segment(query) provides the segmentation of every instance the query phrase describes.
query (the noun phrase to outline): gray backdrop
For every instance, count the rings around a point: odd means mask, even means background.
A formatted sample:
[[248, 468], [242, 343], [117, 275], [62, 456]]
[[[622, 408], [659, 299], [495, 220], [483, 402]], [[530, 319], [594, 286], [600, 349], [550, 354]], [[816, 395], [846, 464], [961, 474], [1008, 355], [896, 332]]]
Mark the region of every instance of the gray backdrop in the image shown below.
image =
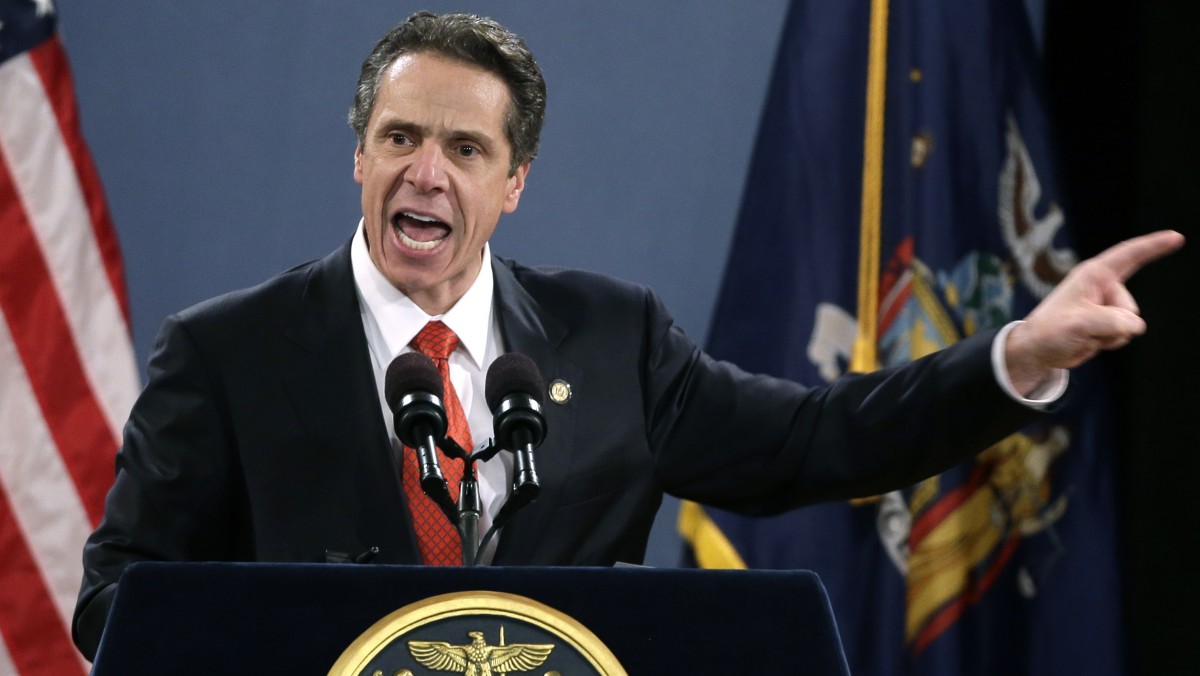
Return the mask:
[[[387, 28], [417, 9], [469, 11], [493, 16], [526, 38], [548, 80], [549, 102], [543, 141], [518, 212], [503, 219], [493, 241], [494, 251], [533, 264], [558, 264], [595, 270], [655, 287], [685, 331], [703, 343], [717, 292], [786, 5], [785, 0], [585, 3], [556, 0], [497, 2], [228, 2], [179, 3], [143, 0], [109, 3], [59, 0], [61, 32], [73, 66], [83, 125], [102, 178], [124, 251], [138, 360], [144, 365], [163, 317], [207, 297], [248, 285], [336, 248], [352, 233], [360, 214], [357, 186], [351, 178], [354, 136], [344, 121], [360, 62]], [[676, 504], [669, 500], [660, 515], [646, 563], [663, 566], [678, 563], [679, 543], [673, 528]]]

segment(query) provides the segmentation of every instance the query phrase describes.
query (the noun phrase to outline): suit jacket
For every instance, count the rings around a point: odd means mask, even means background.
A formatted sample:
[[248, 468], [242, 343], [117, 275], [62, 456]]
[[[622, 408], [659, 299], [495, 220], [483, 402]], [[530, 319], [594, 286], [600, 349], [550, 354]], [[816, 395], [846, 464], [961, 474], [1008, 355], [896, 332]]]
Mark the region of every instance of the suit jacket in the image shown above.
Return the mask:
[[[534, 269], [495, 259], [495, 305], [505, 346], [532, 357], [547, 381], [563, 379], [574, 393], [565, 404], [546, 403], [547, 438], [536, 454], [543, 493], [504, 528], [494, 560], [495, 565], [599, 565], [641, 561], [662, 492], [745, 513], [773, 513], [811, 502], [882, 493], [935, 474], [1008, 434], [1034, 414], [1009, 399], [995, 383], [988, 353], [992, 334], [980, 335], [902, 369], [846, 377], [829, 387], [813, 388], [744, 371], [704, 355], [675, 325], [655, 295], [645, 288], [582, 271]], [[356, 554], [377, 546], [379, 563], [420, 563], [394, 456], [385, 430], [346, 245], [322, 260], [297, 267], [259, 286], [213, 299], [167, 319], [158, 337], [146, 388], [131, 412], [103, 520], [84, 548], [85, 576], [75, 616], [75, 640], [87, 656], [94, 654], [117, 580], [126, 565], [141, 560], [321, 561], [327, 550]]]

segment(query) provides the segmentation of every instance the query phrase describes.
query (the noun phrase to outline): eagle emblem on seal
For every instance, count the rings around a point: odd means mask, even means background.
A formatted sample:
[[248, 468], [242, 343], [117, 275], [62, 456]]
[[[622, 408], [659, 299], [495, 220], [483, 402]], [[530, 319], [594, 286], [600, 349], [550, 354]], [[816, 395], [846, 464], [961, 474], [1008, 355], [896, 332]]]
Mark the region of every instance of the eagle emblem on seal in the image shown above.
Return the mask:
[[442, 641], [408, 640], [408, 650], [418, 663], [431, 670], [458, 673], [468, 676], [490, 676], [512, 672], [523, 672], [532, 670], [540, 666], [547, 660], [554, 648], [554, 644], [516, 644], [493, 646], [487, 644], [483, 632], [473, 630], [467, 634], [472, 640], [470, 644], [457, 645]]

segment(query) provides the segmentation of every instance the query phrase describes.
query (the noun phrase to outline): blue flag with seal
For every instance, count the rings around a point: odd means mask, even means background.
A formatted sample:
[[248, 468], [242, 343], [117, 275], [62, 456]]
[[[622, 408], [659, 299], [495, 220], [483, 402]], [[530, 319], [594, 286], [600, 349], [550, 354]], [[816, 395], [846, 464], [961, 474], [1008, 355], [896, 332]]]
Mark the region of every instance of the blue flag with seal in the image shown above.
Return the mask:
[[[709, 353], [753, 370], [817, 385], [845, 373], [906, 363], [975, 333], [1023, 317], [1075, 264], [1054, 173], [1039, 80], [1039, 58], [1024, 3], [1001, 0], [877, 0], [858, 2], [795, 0], [788, 14], [709, 342]], [[1072, 371], [1073, 394], [1059, 412], [995, 445], [970, 462], [904, 490], [849, 502], [809, 506], [781, 516], [752, 519], [684, 503], [679, 528], [701, 567], [808, 568], [818, 572], [828, 589], [852, 672], [858, 675], [1123, 673], [1110, 403], [1104, 380], [1095, 365]], [[914, 420], [912, 424], [937, 426], [938, 420]]]

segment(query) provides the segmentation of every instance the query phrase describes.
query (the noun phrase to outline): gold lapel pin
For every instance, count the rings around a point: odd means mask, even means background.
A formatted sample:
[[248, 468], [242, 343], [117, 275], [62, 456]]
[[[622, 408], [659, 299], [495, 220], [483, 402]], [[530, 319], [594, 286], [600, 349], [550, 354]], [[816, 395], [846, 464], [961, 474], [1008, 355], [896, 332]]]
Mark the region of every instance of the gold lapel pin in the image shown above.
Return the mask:
[[554, 403], [562, 405], [566, 403], [572, 397], [572, 392], [570, 384], [564, 380], [560, 379], [555, 379], [549, 384], [548, 391], [550, 398]]

